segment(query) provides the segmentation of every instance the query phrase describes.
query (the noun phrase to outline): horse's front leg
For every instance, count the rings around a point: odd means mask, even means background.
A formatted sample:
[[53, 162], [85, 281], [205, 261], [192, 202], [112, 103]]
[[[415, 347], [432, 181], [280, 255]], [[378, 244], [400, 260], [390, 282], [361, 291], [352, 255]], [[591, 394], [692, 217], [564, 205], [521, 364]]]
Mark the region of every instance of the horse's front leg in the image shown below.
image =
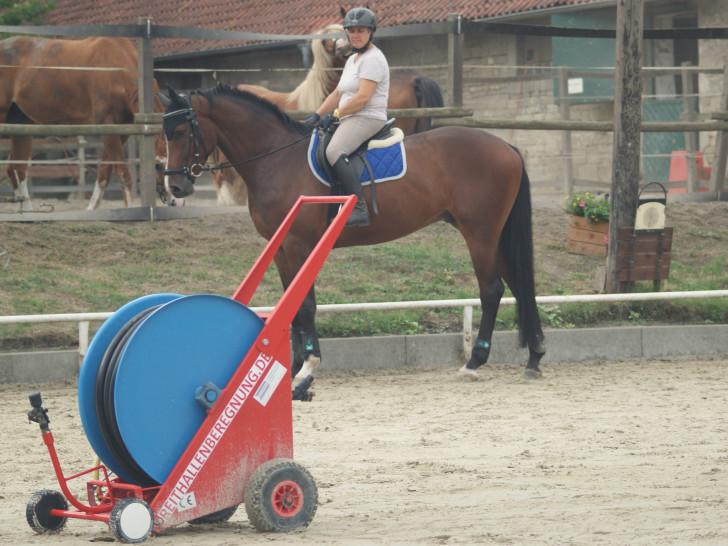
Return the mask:
[[[321, 359], [318, 337], [315, 326], [316, 301], [315, 294], [315, 286], [313, 283], [310, 288], [292, 321], [291, 330], [291, 339], [293, 354], [293, 361], [291, 367], [291, 373], [294, 388], [304, 379], [313, 373], [320, 363]], [[292, 239], [288, 245], [278, 251], [274, 258], [284, 290], [286, 291], [308, 254], [302, 251], [306, 246]]]
[[291, 330], [292, 334], [293, 361], [291, 369], [294, 387], [313, 373], [321, 361], [321, 354], [318, 336], [315, 326], [315, 316], [316, 310], [315, 289], [312, 285], [293, 321]]

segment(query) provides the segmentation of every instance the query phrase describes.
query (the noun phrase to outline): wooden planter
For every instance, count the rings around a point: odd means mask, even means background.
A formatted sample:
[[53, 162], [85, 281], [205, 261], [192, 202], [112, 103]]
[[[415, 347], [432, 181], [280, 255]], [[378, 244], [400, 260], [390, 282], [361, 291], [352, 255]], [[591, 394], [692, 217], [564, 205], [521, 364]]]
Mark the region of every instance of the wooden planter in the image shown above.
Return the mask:
[[648, 231], [639, 231], [635, 233], [633, 228], [620, 228], [618, 237], [616, 278], [621, 282], [645, 280], [659, 281], [668, 279], [671, 260], [671, 248], [673, 236], [673, 227], [666, 227], [662, 230]]
[[571, 215], [569, 219], [569, 225], [567, 247], [567, 252], [571, 253], [603, 257], [607, 257], [609, 222], [604, 222], [590, 223], [586, 218]]

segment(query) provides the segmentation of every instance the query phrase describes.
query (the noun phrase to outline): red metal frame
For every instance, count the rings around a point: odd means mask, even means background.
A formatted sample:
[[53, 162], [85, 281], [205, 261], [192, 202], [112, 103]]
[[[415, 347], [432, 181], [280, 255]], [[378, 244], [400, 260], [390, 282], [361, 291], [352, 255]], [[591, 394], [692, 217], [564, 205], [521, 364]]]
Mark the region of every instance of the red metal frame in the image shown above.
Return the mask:
[[[290, 382], [290, 324], [334, 245], [356, 203], [356, 196], [300, 196], [232, 297], [236, 301], [248, 305], [303, 204], [342, 204], [341, 208], [271, 313], [262, 316], [265, 322], [260, 334], [232, 377], [165, 482], [158, 487], [146, 488], [123, 482], [119, 479], [109, 480], [105, 467], [101, 465], [69, 477], [63, 477], [50, 430], [42, 427], [44, 442], [47, 446], [62, 492], [77, 510], [50, 510], [53, 516], [104, 521], [108, 523], [113, 506], [122, 498], [137, 497], [149, 503], [155, 518], [154, 532], [242, 503], [246, 486], [251, 475], [260, 465], [273, 458], [293, 458], [292, 405]], [[98, 470], [103, 471], [104, 479], [87, 481], [88, 506], [78, 502], [69, 491], [66, 482]], [[295, 493], [295, 489], [283, 491], [274, 508], [286, 512], [288, 499], [282, 497]]]

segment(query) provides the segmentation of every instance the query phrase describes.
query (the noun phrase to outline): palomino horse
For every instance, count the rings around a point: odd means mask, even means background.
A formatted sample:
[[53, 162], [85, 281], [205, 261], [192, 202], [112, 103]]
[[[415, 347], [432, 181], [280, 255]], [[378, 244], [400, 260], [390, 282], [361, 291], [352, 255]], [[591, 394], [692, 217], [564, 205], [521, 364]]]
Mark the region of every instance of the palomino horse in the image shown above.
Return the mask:
[[[545, 352], [544, 338], [535, 300], [532, 240], [530, 184], [520, 153], [501, 139], [475, 128], [444, 127], [405, 138], [407, 172], [401, 179], [378, 184], [376, 192], [379, 209], [368, 226], [344, 228], [336, 244], [340, 247], [375, 244], [400, 238], [437, 221], [446, 221], [461, 232], [469, 249], [479, 287], [483, 315], [470, 361], [459, 371], [464, 377], [477, 378], [476, 368], [487, 361], [496, 316], [506, 280], [516, 300], [521, 343], [529, 347], [526, 377], [540, 377], [539, 361]], [[182, 96], [171, 90], [163, 124], [168, 152], [165, 187], [172, 196], [183, 197], [194, 192], [194, 178], [201, 173], [209, 150], [218, 145], [247, 182], [251, 217], [259, 234], [269, 239], [300, 195], [323, 195], [330, 191], [312, 174], [307, 157], [310, 129], [292, 119], [269, 102], [254, 95], [223, 86]], [[274, 260], [284, 287], [289, 285], [326, 228], [327, 207], [311, 207], [300, 212]], [[292, 369], [299, 379], [309, 375], [321, 359], [314, 321], [316, 306], [313, 286], [292, 323], [294, 358]], [[371, 207], [371, 191], [367, 185], [363, 192]]]
[[[131, 124], [138, 109], [137, 52], [130, 40], [119, 38], [91, 37], [81, 40], [63, 40], [18, 36], [0, 42], [0, 120], [4, 123], [26, 123], [72, 125], [91, 124]], [[125, 206], [130, 206], [132, 199], [132, 178], [123, 153], [123, 146], [127, 136], [108, 135], [101, 137], [103, 145], [100, 168], [88, 209], [97, 208], [112, 177], [117, 176], [121, 182]], [[22, 201], [22, 210], [32, 210], [27, 185], [27, 161], [31, 155], [32, 136], [12, 135], [11, 140], [10, 163], [7, 170], [16, 198]], [[163, 138], [157, 138], [156, 153], [164, 155]], [[155, 112], [163, 111], [162, 104], [155, 93]]]
[[[276, 92], [257, 85], [237, 85], [238, 90], [248, 91], [268, 100], [283, 110], [294, 110], [315, 111], [338, 84], [346, 59], [351, 53], [351, 46], [345, 37], [334, 40], [328, 39], [312, 40], [313, 64], [304, 81], [290, 93]], [[435, 81], [415, 71], [406, 69], [397, 69], [390, 72], [390, 90], [388, 104], [388, 109], [434, 107], [442, 107], [444, 103], [440, 87]], [[213, 177], [220, 205], [247, 204], [247, 194], [243, 180], [233, 168], [213, 169]], [[398, 119], [395, 126], [401, 128], [405, 135], [415, 134], [430, 129], [431, 119]], [[333, 34], [344, 31], [342, 24], [331, 24], [315, 34]], [[211, 162], [218, 166], [228, 160], [217, 148], [211, 155]]]

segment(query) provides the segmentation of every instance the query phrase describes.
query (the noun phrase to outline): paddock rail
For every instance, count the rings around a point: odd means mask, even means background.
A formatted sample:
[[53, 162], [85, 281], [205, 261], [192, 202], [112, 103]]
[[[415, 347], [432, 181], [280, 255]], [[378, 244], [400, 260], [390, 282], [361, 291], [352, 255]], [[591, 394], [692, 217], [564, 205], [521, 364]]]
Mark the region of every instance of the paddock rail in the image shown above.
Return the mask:
[[[469, 358], [473, 336], [473, 307], [480, 307], [481, 303], [479, 299], [455, 299], [453, 300], [427, 300], [338, 304], [322, 304], [317, 306], [317, 312], [346, 312], [411, 309], [422, 308], [463, 308], [463, 353]], [[651, 301], [720, 298], [728, 298], [728, 290], [712, 290], [706, 291], [630, 293], [612, 294], [542, 296], [536, 297], [536, 305], [555, 305], [575, 303], [615, 303], [635, 301]], [[0, 325], [11, 324], [64, 322], [79, 322], [79, 366], [83, 359], [88, 347], [90, 322], [107, 320], [114, 312], [97, 312], [93, 313], [79, 313], [0, 316]], [[250, 307], [256, 313], [267, 313], [273, 310], [272, 306]], [[516, 301], [512, 296], [501, 299], [501, 305], [507, 306], [515, 305]]]

